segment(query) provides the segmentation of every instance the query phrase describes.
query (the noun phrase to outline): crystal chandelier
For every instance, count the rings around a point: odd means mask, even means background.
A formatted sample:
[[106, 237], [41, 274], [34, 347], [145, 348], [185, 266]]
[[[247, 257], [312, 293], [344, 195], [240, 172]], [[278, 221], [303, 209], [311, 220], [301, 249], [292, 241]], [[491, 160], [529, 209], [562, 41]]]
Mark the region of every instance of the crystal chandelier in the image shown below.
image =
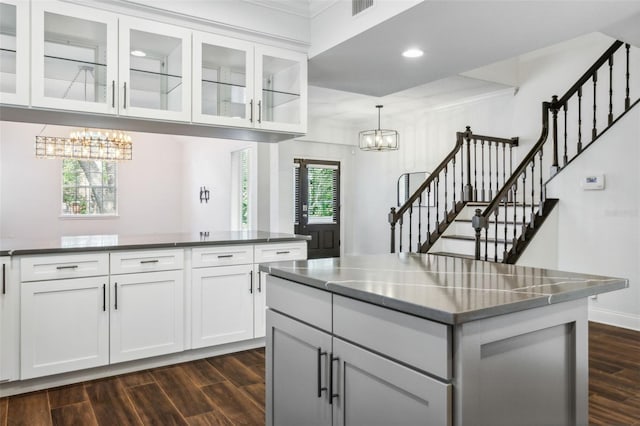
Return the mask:
[[380, 111], [383, 105], [376, 105], [378, 112], [378, 128], [373, 130], [366, 130], [359, 132], [359, 146], [361, 150], [370, 151], [386, 151], [397, 150], [399, 147], [399, 134], [396, 130], [380, 129]]
[[120, 131], [109, 131], [90, 129], [86, 129], [79, 131], [74, 131], [67, 137], [36, 136], [35, 149], [36, 158], [67, 158], [83, 160], [98, 160], [113, 161], [132, 160], [132, 144], [130, 136]]

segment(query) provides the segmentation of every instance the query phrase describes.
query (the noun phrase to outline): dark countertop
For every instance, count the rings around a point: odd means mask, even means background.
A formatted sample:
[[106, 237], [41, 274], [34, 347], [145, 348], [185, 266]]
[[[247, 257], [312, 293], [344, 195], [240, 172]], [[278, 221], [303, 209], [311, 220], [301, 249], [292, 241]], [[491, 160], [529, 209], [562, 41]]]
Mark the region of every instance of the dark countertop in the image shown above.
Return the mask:
[[456, 324], [571, 300], [628, 287], [628, 280], [624, 279], [566, 272], [433, 255], [405, 254], [354, 256], [338, 258], [281, 262], [260, 265], [260, 269], [281, 278], [320, 288], [338, 294], [447, 324]]
[[299, 240], [309, 240], [307, 236], [282, 233], [274, 233], [263, 231], [227, 231], [223, 232], [212, 232], [207, 235], [202, 235], [198, 232], [188, 233], [134, 235], [120, 235], [116, 234], [104, 235], [66, 236], [56, 239], [44, 240], [0, 239], [0, 256], [95, 251], [107, 251], [129, 249], [184, 247], [196, 246], [242, 244], [285, 242]]

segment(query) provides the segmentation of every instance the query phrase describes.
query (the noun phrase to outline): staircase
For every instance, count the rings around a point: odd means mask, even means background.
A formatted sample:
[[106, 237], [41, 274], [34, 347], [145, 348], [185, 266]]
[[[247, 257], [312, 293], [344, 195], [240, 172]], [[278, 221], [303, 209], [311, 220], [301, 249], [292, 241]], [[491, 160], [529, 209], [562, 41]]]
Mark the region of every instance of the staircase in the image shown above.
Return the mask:
[[[631, 45], [616, 40], [562, 97], [553, 96], [551, 101], [542, 103], [542, 131], [538, 140], [517, 166], [513, 166], [513, 148], [518, 145], [518, 138], [506, 139], [488, 136], [474, 135], [469, 127], [463, 132], [456, 133], [456, 145], [452, 151], [404, 204], [390, 211], [390, 251], [428, 253], [512, 264], [516, 262], [557, 203], [557, 199], [546, 198], [545, 184], [566, 167], [640, 101], [640, 97], [630, 98], [630, 65]], [[622, 70], [614, 69], [614, 64], [620, 64]]]

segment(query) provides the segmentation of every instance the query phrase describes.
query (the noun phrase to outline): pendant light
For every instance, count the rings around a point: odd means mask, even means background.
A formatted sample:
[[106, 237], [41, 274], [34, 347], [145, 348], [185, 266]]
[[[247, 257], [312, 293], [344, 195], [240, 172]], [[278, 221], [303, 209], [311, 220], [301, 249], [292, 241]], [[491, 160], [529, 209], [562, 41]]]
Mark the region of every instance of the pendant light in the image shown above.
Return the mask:
[[396, 130], [380, 129], [380, 111], [383, 105], [376, 105], [378, 112], [378, 128], [373, 130], [366, 130], [359, 132], [359, 146], [361, 150], [370, 151], [388, 151], [397, 150], [399, 147], [399, 134]]

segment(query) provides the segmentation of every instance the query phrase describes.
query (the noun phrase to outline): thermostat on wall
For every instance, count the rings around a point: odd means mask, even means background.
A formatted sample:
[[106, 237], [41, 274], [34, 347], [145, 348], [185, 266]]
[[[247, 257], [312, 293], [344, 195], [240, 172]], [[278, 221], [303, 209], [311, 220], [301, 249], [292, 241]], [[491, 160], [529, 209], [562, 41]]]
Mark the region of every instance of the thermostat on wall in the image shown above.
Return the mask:
[[588, 174], [590, 175], [585, 175], [582, 179], [581, 185], [584, 190], [600, 190], [604, 189], [604, 174]]

